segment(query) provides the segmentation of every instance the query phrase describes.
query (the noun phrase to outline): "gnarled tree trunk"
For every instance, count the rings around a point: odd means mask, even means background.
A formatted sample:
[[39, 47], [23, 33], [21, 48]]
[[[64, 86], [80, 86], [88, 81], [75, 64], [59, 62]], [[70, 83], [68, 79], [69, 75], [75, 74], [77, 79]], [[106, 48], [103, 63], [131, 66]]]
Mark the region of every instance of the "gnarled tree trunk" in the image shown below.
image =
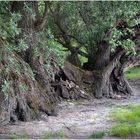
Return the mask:
[[[67, 79], [67, 81], [62, 78], [56, 74], [55, 78], [51, 77], [48, 73], [44, 66], [44, 65], [48, 63], [45, 59], [45, 52], [48, 50], [44, 49], [40, 50], [40, 55], [38, 56], [35, 55], [35, 49], [37, 48], [38, 40], [37, 32], [38, 32], [44, 27], [47, 20], [48, 6], [49, 2], [47, 0], [45, 3], [45, 8], [43, 16], [37, 18], [35, 22], [32, 18], [30, 11], [25, 10], [24, 4], [30, 4], [35, 10], [36, 16], [38, 15], [37, 2], [21, 2], [15, 1], [17, 2], [11, 2], [11, 12], [18, 12], [22, 15], [22, 19], [19, 23], [19, 27], [21, 28], [21, 34], [15, 38], [15, 42], [17, 42], [17, 46], [18, 48], [18, 43], [21, 38], [25, 35], [28, 37], [27, 42], [29, 48], [27, 50], [20, 53], [9, 51], [6, 47], [7, 41], [0, 39], [0, 52], [1, 56], [0, 63], [0, 125], [5, 124], [9, 122], [14, 122], [19, 120], [22, 121], [27, 121], [38, 118], [44, 113], [51, 115], [56, 115], [54, 109], [56, 104], [63, 99], [70, 99], [87, 98], [87, 95], [84, 96], [81, 90], [74, 84], [70, 84], [71, 81]], [[58, 67], [52, 66], [53, 76], [59, 69]], [[56, 79], [59, 77], [60, 80]], [[50, 60], [51, 62], [51, 57]]]
[[[99, 73], [98, 74], [94, 73], [95, 77], [96, 88], [95, 89], [95, 97], [100, 98], [104, 96], [112, 98], [120, 98], [122, 95], [124, 98], [125, 94], [127, 96], [132, 94], [132, 89], [127, 80], [125, 79], [124, 74], [125, 70], [130, 67], [134, 67], [135, 66], [140, 65], [140, 60], [138, 57], [134, 56], [127, 57], [124, 50], [121, 51], [121, 52], [116, 55], [112, 61], [110, 61], [108, 65], [101, 70], [98, 70]], [[133, 59], [130, 58], [134, 57], [133, 58]], [[118, 96], [119, 95], [121, 96]]]

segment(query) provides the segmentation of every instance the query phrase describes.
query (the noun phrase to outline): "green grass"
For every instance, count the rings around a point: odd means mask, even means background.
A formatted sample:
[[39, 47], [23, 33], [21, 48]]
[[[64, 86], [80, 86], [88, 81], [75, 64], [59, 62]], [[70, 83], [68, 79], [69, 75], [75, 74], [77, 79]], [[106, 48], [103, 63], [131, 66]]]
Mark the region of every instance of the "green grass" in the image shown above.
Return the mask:
[[125, 73], [125, 77], [128, 79], [136, 79], [140, 78], [140, 66], [136, 67], [130, 69]]
[[11, 136], [9, 136], [11, 140], [12, 139], [20, 139], [18, 138], [23, 139], [29, 139], [29, 137], [28, 133], [24, 132], [22, 134], [18, 135], [15, 133], [8, 134]]
[[95, 131], [97, 132], [93, 132], [91, 136], [90, 137], [90, 138], [95, 139], [100, 139], [104, 137], [105, 136], [105, 132], [103, 131]]
[[63, 129], [57, 132], [54, 132], [50, 131], [45, 134], [43, 138], [44, 139], [51, 139], [58, 138], [62, 139], [66, 137], [64, 130]]
[[29, 137], [28, 133], [24, 132], [20, 137], [20, 138], [25, 139], [29, 139]]
[[112, 135], [123, 138], [131, 138], [140, 136], [140, 105], [134, 106], [131, 105], [124, 109], [121, 108], [119, 109], [115, 112], [114, 112], [112, 116], [113, 120], [115, 120], [118, 124], [114, 126], [113, 126], [111, 131]]
[[16, 139], [14, 140], [18, 139], [16, 135], [12, 134], [14, 135], [11, 135], [9, 139], [14, 139], [12, 140]]

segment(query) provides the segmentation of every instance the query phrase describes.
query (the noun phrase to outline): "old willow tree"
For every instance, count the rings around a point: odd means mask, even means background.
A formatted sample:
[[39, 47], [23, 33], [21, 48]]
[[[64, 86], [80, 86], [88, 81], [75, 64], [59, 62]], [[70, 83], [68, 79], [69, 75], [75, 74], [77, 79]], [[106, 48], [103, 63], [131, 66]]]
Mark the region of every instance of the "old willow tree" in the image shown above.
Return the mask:
[[[15, 120], [28, 121], [40, 117], [40, 113], [45, 113], [49, 114], [54, 111], [52, 109], [57, 99], [57, 95], [53, 88], [50, 84], [52, 80], [52, 75], [58, 68], [55, 61], [56, 55], [49, 48], [47, 44], [47, 35], [46, 30], [48, 19], [48, 11], [50, 3], [49, 1], [41, 2], [23, 2], [14, 1], [12, 2], [0, 2], [0, 124], [4, 124], [10, 121], [17, 121]], [[51, 63], [52, 65], [50, 69]]]
[[[133, 62], [133, 65], [138, 65], [139, 61], [137, 50], [139, 50], [139, 33], [140, 19], [139, 2], [64, 2], [34, 1], [21, 1], [23, 2], [13, 1], [11, 2], [0, 2], [0, 124], [4, 124], [10, 121], [17, 121], [15, 120], [27, 121], [38, 118], [42, 113], [53, 114], [53, 109], [56, 103], [64, 99], [69, 99], [89, 98], [92, 94], [98, 98], [104, 96], [109, 97], [113, 97], [114, 93], [118, 93], [131, 94], [131, 88], [123, 76], [123, 72], [127, 65]], [[62, 46], [66, 48], [65, 51], [70, 51], [67, 59], [69, 62], [69, 69], [66, 67], [60, 69], [60, 63], [65, 59], [58, 59], [63, 52], [56, 49], [58, 46]], [[90, 96], [85, 92], [81, 86], [80, 81], [90, 86], [92, 93]], [[79, 56], [87, 59], [88, 61], [82, 65]], [[77, 80], [72, 74], [81, 76], [81, 79]], [[90, 75], [88, 80], [86, 73]]]
[[[86, 95], [83, 95], [80, 89], [76, 88], [71, 89], [65, 84], [63, 88], [67, 94], [67, 96], [61, 94], [60, 89], [61, 84], [56, 83], [60, 80], [60, 75], [66, 76], [64, 74], [60, 74], [60, 70], [62, 71], [60, 67], [62, 62], [64, 61], [61, 56], [62, 56], [57, 46], [56, 46], [51, 38], [52, 34], [48, 28], [47, 24], [49, 20], [48, 14], [50, 5], [53, 4], [49, 1], [13, 1], [11, 2], [0, 2], [0, 125], [5, 124], [9, 122], [22, 121], [27, 121], [38, 118], [43, 114], [52, 115], [56, 115], [54, 110], [55, 104], [62, 100], [63, 98], [68, 99], [82, 98], [86, 98]], [[69, 88], [72, 92], [68, 92]], [[73, 92], [73, 94], [69, 93]]]
[[40, 37], [41, 30], [44, 28], [48, 19], [47, 17], [48, 13], [49, 2], [45, 2], [41, 3], [43, 7], [39, 9], [39, 5], [38, 2], [22, 2], [14, 1], [12, 2], [0, 2], [0, 34], [0, 123], [4, 124], [10, 121], [17, 121], [15, 120], [27, 121], [38, 117], [40, 111], [46, 112], [47, 107], [50, 103], [49, 97], [53, 96], [53, 92], [49, 86], [49, 79], [48, 72], [46, 72], [45, 65], [46, 60], [45, 53], [47, 47], [42, 47], [42, 41]]
[[[91, 80], [84, 79], [82, 76], [80, 85], [86, 81], [89, 85], [91, 82], [92, 93], [95, 97], [100, 98], [104, 96], [109, 97], [113, 97], [117, 94], [123, 94], [127, 95], [132, 93], [132, 90], [128, 83], [124, 78], [124, 71], [129, 67], [140, 64], [138, 56], [138, 52], [140, 45], [139, 39], [140, 33], [140, 2], [114, 2], [109, 2], [99, 1], [97, 2], [88, 1], [84, 2], [54, 2], [54, 5], [50, 7], [50, 15], [49, 26], [54, 36], [54, 40], [61, 44], [62, 46], [66, 48], [65, 51], [69, 51], [69, 55], [67, 58], [68, 61], [74, 65], [81, 68], [92, 71]], [[79, 58], [82, 57], [87, 58], [87, 62], [82, 65]], [[71, 74], [75, 75], [75, 72]]]

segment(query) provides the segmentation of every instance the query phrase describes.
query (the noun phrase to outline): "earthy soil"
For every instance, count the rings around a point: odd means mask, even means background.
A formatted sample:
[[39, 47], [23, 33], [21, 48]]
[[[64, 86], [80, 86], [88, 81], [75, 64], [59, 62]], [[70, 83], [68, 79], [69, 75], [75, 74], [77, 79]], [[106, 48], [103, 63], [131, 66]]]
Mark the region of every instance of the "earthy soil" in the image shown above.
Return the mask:
[[133, 96], [130, 96], [126, 99], [118, 99], [120, 100], [114, 99], [96, 99], [89, 101], [77, 101], [79, 102], [71, 101], [67, 101], [62, 102], [57, 106], [58, 114], [57, 116], [50, 116], [42, 115], [40, 120], [38, 120], [30, 122], [19, 122], [15, 124], [11, 125], [11, 124], [4, 126], [0, 127], [0, 138], [70, 138], [74, 139], [77, 138], [81, 139], [81, 138], [85, 139], [90, 138], [90, 137], [93, 133], [94, 132], [101, 131], [105, 131], [107, 136], [103, 137], [108, 139], [113, 137], [109, 135], [109, 132], [110, 128], [116, 123], [109, 116], [111, 111], [120, 106], [124, 106], [124, 107], [130, 104], [140, 104], [140, 80], [131, 80], [130, 83], [133, 89]]

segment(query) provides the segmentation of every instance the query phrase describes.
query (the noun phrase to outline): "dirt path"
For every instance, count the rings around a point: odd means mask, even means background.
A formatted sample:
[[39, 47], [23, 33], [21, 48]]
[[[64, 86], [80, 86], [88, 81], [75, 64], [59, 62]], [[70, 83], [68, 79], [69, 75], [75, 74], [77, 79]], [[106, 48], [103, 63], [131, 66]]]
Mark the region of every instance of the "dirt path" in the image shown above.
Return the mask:
[[140, 102], [140, 80], [135, 80], [137, 81], [132, 81], [129, 83], [133, 86], [134, 92], [133, 90], [134, 96], [132, 96], [127, 99], [118, 100], [108, 99], [95, 100], [91, 101], [73, 102], [62, 102], [62, 103], [58, 105], [58, 108], [59, 112], [57, 117], [52, 117], [44, 116], [43, 115], [41, 120], [30, 122], [25, 123], [21, 122], [16, 125], [8, 125], [1, 128], [0, 126], [0, 138], [74, 138], [85, 138], [89, 138], [94, 131], [109, 131], [109, 130], [113, 124], [114, 124], [109, 117], [110, 112], [116, 107], [119, 106], [125, 106], [129, 104], [139, 104]]

